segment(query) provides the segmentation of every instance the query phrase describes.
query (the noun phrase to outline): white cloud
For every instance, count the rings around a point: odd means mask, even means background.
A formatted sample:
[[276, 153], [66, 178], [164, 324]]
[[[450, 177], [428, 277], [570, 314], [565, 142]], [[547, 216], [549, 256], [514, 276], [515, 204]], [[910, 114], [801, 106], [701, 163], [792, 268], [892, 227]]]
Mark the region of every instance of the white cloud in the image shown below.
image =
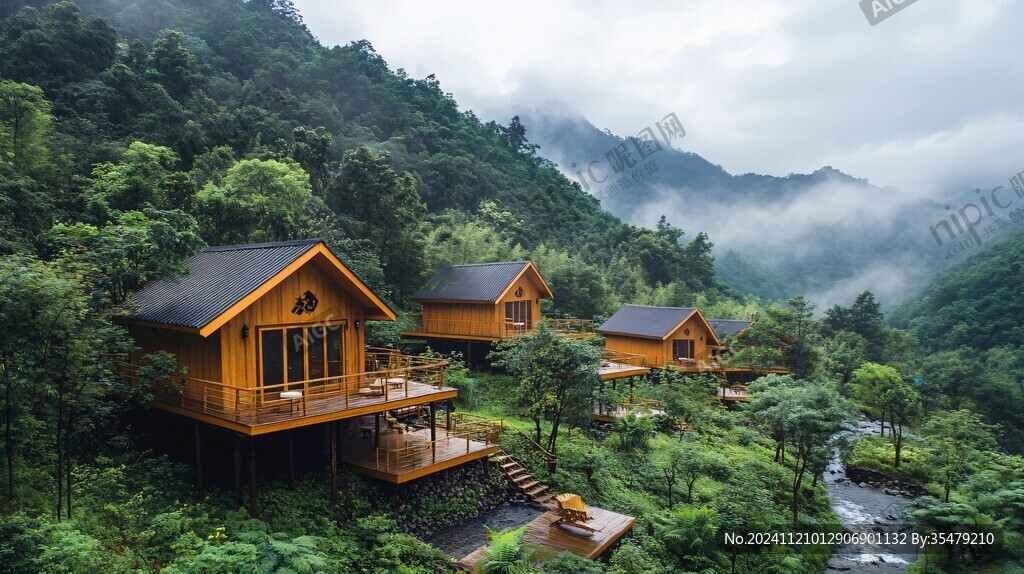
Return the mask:
[[949, 187], [991, 186], [1023, 168], [1024, 100], [1017, 46], [1019, 22], [1024, 21], [1024, 3], [1001, 0], [932, 0], [916, 3], [874, 27], [868, 25], [855, 0], [693, 0], [686, 2], [654, 1], [638, 4], [604, 1], [486, 3], [463, 0], [433, 3], [387, 1], [342, 4], [325, 0], [295, 0], [312, 31], [327, 45], [367, 38], [394, 68], [403, 68], [414, 77], [436, 74], [443, 88], [483, 118], [505, 121], [523, 106], [559, 99], [578, 109], [597, 126], [628, 135], [647, 124], [651, 116], [675, 111], [687, 127], [686, 147], [737, 174], [752, 171], [776, 175], [812, 171], [827, 164], [880, 185], [893, 185], [932, 196]]

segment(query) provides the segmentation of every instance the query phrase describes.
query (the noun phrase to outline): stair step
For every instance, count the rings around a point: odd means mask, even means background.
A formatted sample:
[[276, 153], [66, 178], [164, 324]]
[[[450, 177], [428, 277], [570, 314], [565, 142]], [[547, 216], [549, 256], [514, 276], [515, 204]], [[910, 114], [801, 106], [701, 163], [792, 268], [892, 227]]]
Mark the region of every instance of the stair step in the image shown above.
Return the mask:
[[533, 497], [532, 496], [532, 501], [538, 504], [543, 504], [547, 503], [552, 500], [553, 496], [547, 493], [542, 493], [544, 494], [539, 494]]
[[525, 474], [523, 473], [529, 474], [528, 470], [522, 467], [520, 467], [507, 472], [506, 474], [509, 478], [513, 478], [515, 476], [519, 474]]
[[529, 490], [540, 485], [540, 482], [536, 480], [532, 480], [523, 484], [517, 484], [518, 487], [529, 494]]
[[526, 473], [526, 474], [513, 478], [513, 482], [519, 483], [536, 479], [531, 473]]
[[493, 458], [495, 458], [497, 462], [505, 462], [513, 458], [508, 455], [498, 455]]
[[499, 465], [503, 470], [518, 466], [520, 466], [518, 462], [510, 462], [508, 463], [504, 463]]
[[545, 485], [539, 485], [532, 489], [526, 491], [525, 494], [531, 497], [535, 497], [541, 493], [547, 491], [549, 487]]

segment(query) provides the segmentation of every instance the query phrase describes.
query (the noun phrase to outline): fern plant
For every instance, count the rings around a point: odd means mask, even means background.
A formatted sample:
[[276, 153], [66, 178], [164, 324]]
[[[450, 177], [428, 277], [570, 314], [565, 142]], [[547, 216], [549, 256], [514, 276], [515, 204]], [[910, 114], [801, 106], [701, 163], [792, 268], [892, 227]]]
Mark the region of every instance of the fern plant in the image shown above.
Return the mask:
[[536, 566], [536, 548], [523, 541], [525, 527], [517, 529], [508, 529], [497, 531], [486, 526], [489, 544], [482, 559], [477, 564], [476, 569], [479, 574], [538, 574], [542, 571]]

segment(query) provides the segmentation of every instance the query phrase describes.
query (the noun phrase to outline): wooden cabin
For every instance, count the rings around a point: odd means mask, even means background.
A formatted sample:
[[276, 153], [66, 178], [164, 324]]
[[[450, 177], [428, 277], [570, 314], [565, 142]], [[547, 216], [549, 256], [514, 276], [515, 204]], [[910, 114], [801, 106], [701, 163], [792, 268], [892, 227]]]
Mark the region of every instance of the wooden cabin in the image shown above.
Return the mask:
[[533, 263], [529, 261], [517, 261], [477, 264], [449, 265], [438, 270], [424, 287], [413, 294], [412, 299], [422, 305], [422, 315], [419, 324], [402, 334], [412, 338], [492, 342], [525, 334], [531, 331], [541, 318], [540, 301], [554, 299], [552, 292]]
[[[330, 437], [357, 437], [340, 455], [358, 471], [392, 482], [401, 482], [467, 461], [491, 456], [498, 447], [469, 440], [451, 440], [446, 430], [435, 425], [435, 405], [453, 400], [458, 391], [443, 386], [444, 360], [400, 356], [396, 351], [366, 349], [364, 338], [367, 320], [395, 321], [396, 313], [318, 239], [204, 248], [186, 262], [187, 274], [158, 281], [135, 293], [124, 320], [138, 348], [130, 360], [127, 376], [139, 383], [139, 367], [146, 364], [146, 356], [161, 351], [171, 352], [185, 373], [150, 385], [154, 395], [153, 406], [208, 426], [250, 437], [327, 423], [338, 431]], [[396, 413], [424, 413], [416, 426], [397, 421]]]
[[696, 370], [701, 367], [708, 369], [718, 368], [716, 352], [723, 348], [714, 330], [699, 309], [695, 307], [665, 307], [625, 305], [595, 330], [606, 338], [606, 349], [617, 352], [644, 356], [646, 366], [656, 368], [677, 367], [687, 370]]
[[[724, 355], [728, 349], [721, 342], [727, 337], [741, 338], [754, 321], [707, 319], [697, 307], [669, 307], [626, 305], [595, 330], [606, 338], [606, 350], [617, 353], [642, 356], [644, 365], [659, 369], [671, 368], [688, 372], [714, 374], [731, 383], [748, 382], [758, 375], [749, 368], [729, 365]], [[787, 368], [773, 367], [767, 372], [788, 373]]]

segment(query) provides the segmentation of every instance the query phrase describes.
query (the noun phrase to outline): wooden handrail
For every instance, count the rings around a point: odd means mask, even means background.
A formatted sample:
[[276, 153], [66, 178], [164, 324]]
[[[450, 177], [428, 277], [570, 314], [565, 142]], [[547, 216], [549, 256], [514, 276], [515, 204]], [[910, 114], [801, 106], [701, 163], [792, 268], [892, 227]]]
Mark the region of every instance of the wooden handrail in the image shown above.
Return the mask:
[[[293, 403], [302, 408], [288, 416], [295, 419], [310, 416], [309, 408], [316, 401], [332, 399], [342, 401], [334, 407], [338, 411], [349, 409], [351, 397], [364, 394], [364, 387], [379, 388], [379, 402], [387, 402], [394, 395], [410, 397], [410, 383], [420, 379], [423, 384], [439, 388], [443, 386], [443, 371], [448, 361], [427, 357], [407, 357], [388, 351], [389, 356], [402, 358], [394, 368], [376, 370], [256, 387], [245, 387], [176, 374], [162, 384], [153, 385], [154, 400], [241, 423], [258, 424], [264, 415], [269, 414], [280, 417], [280, 404], [296, 399], [280, 399], [280, 392], [302, 389], [302, 399]], [[119, 375], [138, 382], [138, 366], [125, 362]], [[392, 388], [387, 379], [402, 379], [401, 388]]]
[[511, 422], [508, 422], [508, 426], [523, 436], [537, 449], [547, 456], [551, 460], [557, 460], [557, 456], [550, 452], [538, 443], [527, 433]]

